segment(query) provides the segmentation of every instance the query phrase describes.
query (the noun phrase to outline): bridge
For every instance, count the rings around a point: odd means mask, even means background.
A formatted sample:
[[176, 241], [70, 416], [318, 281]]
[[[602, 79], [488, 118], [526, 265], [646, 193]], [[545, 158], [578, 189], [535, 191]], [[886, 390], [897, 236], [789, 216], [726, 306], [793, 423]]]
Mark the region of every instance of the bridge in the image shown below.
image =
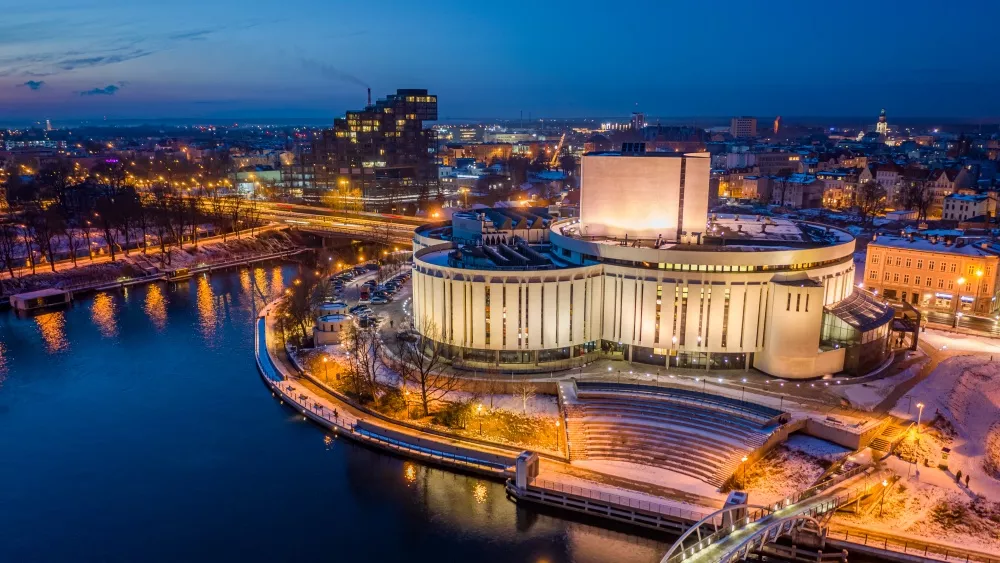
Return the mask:
[[810, 527], [819, 533], [823, 528], [820, 518], [840, 508], [858, 501], [869, 493], [867, 484], [861, 492], [848, 488], [843, 488], [824, 494], [809, 496], [812, 491], [806, 490], [795, 503], [789, 499], [771, 506], [763, 506], [744, 504], [729, 506], [707, 516], [693, 526], [674, 543], [662, 559], [660, 563], [727, 563], [744, 560], [751, 554], [797, 528]]
[[324, 234], [340, 235], [390, 244], [408, 244], [412, 241], [415, 228], [429, 221], [425, 219], [396, 215], [356, 212], [339, 212], [328, 209], [302, 205], [260, 202], [260, 216], [262, 220], [288, 225], [303, 230]]

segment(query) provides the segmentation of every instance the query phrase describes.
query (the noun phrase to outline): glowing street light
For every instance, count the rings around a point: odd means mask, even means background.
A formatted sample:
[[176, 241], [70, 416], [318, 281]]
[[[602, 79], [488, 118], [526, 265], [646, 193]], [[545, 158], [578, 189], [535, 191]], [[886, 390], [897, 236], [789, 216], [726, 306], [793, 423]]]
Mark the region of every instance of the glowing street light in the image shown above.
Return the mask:
[[482, 426], [482, 419], [483, 407], [482, 403], [478, 403], [476, 407], [476, 411], [479, 422], [479, 433], [481, 437], [483, 435]]
[[883, 488], [883, 492], [880, 501], [880, 505], [879, 518], [881, 518], [883, 510], [884, 503], [884, 499], [887, 492], [888, 482], [887, 480], [883, 480], [882, 483]]
[[920, 433], [920, 427], [922, 415], [922, 411], [923, 411], [925, 405], [921, 402], [917, 402], [918, 409], [917, 432]]
[[742, 483], [744, 490], [746, 487], [746, 465], [748, 460], [748, 456], [744, 456], [741, 459], [742, 470], [743, 472]]

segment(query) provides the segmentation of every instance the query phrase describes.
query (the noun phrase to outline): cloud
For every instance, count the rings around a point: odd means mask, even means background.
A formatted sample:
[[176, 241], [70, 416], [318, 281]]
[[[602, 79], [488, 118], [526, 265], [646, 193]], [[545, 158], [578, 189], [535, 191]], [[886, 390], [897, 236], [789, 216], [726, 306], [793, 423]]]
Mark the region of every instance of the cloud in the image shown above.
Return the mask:
[[114, 96], [120, 89], [126, 85], [125, 81], [120, 83], [108, 85], [102, 88], [94, 88], [90, 90], [82, 91], [78, 92], [78, 95], [83, 96]]
[[361, 86], [366, 88], [370, 86], [359, 78], [349, 73], [332, 66], [332, 65], [308, 58], [300, 57], [300, 62], [302, 66], [308, 69], [315, 70], [321, 76], [328, 79], [341, 81]]
[[[147, 35], [136, 35], [105, 30], [105, 36], [97, 38], [87, 45], [65, 50], [36, 50], [30, 54], [24, 54], [6, 57], [0, 56], [0, 77], [9, 76], [48, 76], [81, 69], [108, 66], [145, 57], [170, 50], [182, 44], [208, 39], [232, 26], [217, 26], [219, 27], [176, 31], [168, 33]], [[0, 24], [0, 38], [8, 30]], [[0, 40], [0, 46], [5, 42]]]
[[26, 87], [34, 91], [38, 91], [45, 85], [44, 81], [29, 80], [29, 81], [17, 85], [17, 87]]

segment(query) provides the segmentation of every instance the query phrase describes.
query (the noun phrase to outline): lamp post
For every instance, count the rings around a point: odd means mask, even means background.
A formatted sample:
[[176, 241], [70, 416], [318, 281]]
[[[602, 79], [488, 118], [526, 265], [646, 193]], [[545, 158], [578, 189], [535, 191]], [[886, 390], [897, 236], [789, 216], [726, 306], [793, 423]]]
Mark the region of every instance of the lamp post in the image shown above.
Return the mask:
[[482, 428], [482, 420], [483, 406], [480, 402], [476, 407], [477, 416], [479, 420], [479, 433], [481, 437], [483, 433]]
[[324, 367], [324, 377], [327, 383], [329, 383], [328, 365], [329, 359], [326, 355], [322, 358], [322, 362]]
[[984, 273], [982, 269], [977, 269], [975, 273], [977, 280], [977, 285], [976, 294], [973, 301], [973, 312], [976, 312], [979, 298], [981, 291], [982, 277]]
[[744, 455], [741, 459], [742, 471], [743, 475], [742, 478], [742, 484], [744, 489], [746, 489], [746, 462], [748, 461], [748, 457]]
[[957, 285], [956, 290], [954, 297], [955, 299], [954, 313], [955, 311], [954, 317], [953, 328], [957, 328], [957, 323], [962, 314], [959, 311], [959, 306], [961, 299], [961, 288], [965, 283], [966, 281], [964, 277], [957, 278]]
[[883, 492], [880, 501], [880, 505], [879, 518], [881, 518], [883, 513], [884, 499], [887, 492], [888, 482], [887, 480], [883, 480], [882, 483], [883, 488]]
[[919, 433], [921, 432], [920, 427], [922, 415], [922, 412], [925, 405], [921, 402], [917, 402], [918, 409], [917, 432]]

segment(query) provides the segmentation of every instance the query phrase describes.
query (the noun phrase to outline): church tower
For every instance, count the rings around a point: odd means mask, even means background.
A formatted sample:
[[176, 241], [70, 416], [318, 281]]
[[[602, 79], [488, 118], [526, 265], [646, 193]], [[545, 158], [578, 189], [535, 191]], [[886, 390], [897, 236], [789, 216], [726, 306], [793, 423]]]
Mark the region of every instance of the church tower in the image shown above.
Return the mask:
[[888, 134], [888, 127], [885, 108], [883, 108], [880, 113], [878, 121], [876, 127], [876, 133], [883, 136]]

